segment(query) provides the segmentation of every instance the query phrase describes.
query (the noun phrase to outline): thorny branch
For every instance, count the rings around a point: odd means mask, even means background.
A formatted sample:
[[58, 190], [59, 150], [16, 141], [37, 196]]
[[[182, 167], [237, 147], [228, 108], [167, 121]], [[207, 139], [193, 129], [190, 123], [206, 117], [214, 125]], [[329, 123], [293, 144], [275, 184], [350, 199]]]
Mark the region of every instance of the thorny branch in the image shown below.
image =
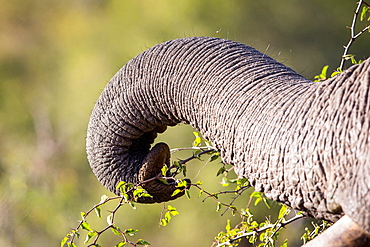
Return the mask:
[[[88, 210], [82, 218], [82, 219], [76, 227], [76, 228], [73, 229], [73, 231], [77, 231], [80, 227], [81, 229], [82, 224], [85, 220], [88, 215], [94, 210], [109, 201], [121, 198], [121, 196], [116, 196], [114, 197], [108, 198], [102, 202], [99, 203], [95, 205], [89, 210]], [[77, 235], [75, 234], [74, 233], [70, 239], [70, 243], [71, 241], [72, 243]]]
[[370, 8], [370, 5], [362, 0], [358, 1], [358, 5], [354, 13], [354, 14], [351, 27], [349, 27], [351, 31], [350, 34], [351, 36], [349, 42], [344, 46], [344, 50], [343, 54], [341, 58], [341, 62], [339, 67], [339, 71], [342, 71], [344, 66], [344, 64], [347, 59], [347, 54], [349, 49], [352, 44], [358, 37], [369, 29], [370, 25], [368, 25], [356, 34], [355, 32], [355, 28], [356, 22], [357, 21], [361, 6], [364, 4], [365, 5], [369, 8]]

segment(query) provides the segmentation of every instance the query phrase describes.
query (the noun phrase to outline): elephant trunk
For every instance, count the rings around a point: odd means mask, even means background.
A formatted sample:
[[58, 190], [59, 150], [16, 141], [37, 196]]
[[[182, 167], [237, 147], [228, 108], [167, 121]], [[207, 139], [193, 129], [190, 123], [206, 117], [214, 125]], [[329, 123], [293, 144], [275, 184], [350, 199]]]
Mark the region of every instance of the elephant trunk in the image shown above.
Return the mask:
[[[237, 130], [233, 127], [245, 114], [245, 94], [254, 88], [260, 87], [257, 93], [262, 98], [267, 96], [266, 89], [274, 90], [258, 86], [263, 77], [276, 82], [284, 80], [303, 82], [309, 82], [290, 69], [250, 47], [234, 42], [213, 38], [191, 38], [170, 41], [147, 50], [130, 61], [112, 78], [102, 93], [93, 110], [88, 127], [87, 148], [88, 159], [94, 173], [103, 185], [117, 195], [116, 186], [120, 181], [135, 183], [144, 181], [159, 174], [163, 165], [169, 162], [168, 146], [161, 144], [150, 151], [150, 147], [157, 135], [165, 130], [167, 126], [172, 126], [181, 122], [188, 124], [201, 131], [204, 137], [212, 141], [221, 152], [227, 163], [232, 163], [233, 149], [229, 138], [233, 138]], [[150, 203], [170, 200], [182, 195], [181, 193], [173, 197], [167, 195], [176, 189], [176, 185], [165, 186], [160, 182], [156, 181], [144, 186], [154, 198], [142, 198], [138, 201]], [[229, 111], [236, 104], [244, 107]], [[153, 165], [153, 160], [159, 163]]]
[[[315, 217], [335, 221], [342, 217], [343, 211], [370, 233], [369, 214], [363, 208], [369, 208], [370, 200], [357, 201], [358, 196], [368, 198], [370, 180], [365, 174], [370, 173], [369, 154], [370, 85], [369, 80], [370, 60], [352, 68], [333, 79], [316, 84], [304, 78], [289, 68], [252, 48], [236, 42], [214, 38], [199, 37], [174, 40], [153, 47], [128, 62], [109, 82], [97, 102], [90, 119], [87, 138], [87, 151], [90, 164], [95, 174], [104, 186], [117, 194], [116, 186], [120, 181], [133, 182], [142, 182], [160, 173], [160, 168], [169, 162], [168, 146], [160, 144], [149, 150], [157, 134], [163, 132], [166, 127], [182, 123], [190, 124], [196, 129], [219, 150], [224, 162], [234, 165], [237, 175], [247, 177], [256, 190], [262, 191], [270, 198], [284, 203]], [[150, 203], [174, 199], [171, 195], [176, 188], [175, 184], [165, 185], [155, 180], [144, 188], [154, 197], [139, 200]]]

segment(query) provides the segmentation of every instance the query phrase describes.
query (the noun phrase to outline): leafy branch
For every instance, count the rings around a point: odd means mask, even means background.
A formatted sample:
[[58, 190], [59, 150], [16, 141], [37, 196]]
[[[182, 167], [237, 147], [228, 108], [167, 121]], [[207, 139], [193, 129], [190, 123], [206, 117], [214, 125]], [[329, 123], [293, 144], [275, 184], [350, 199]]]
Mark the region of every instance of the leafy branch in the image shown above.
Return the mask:
[[[122, 182], [117, 185], [116, 189], [122, 192], [120, 196], [109, 197], [105, 195], [102, 196], [100, 202], [87, 211], [85, 212], [81, 212], [81, 219], [76, 227], [61, 240], [61, 247], [67, 246], [72, 247], [76, 246], [75, 242], [76, 238], [80, 238], [80, 230], [86, 230], [87, 232], [86, 238], [84, 242], [88, 246], [92, 246], [99, 247], [98, 241], [101, 235], [110, 229], [116, 235], [122, 236], [123, 240], [117, 243], [116, 247], [127, 246], [125, 245], [137, 246], [142, 245], [146, 246], [150, 245], [147, 241], [140, 239], [135, 242], [130, 241], [129, 238], [135, 235], [139, 231], [131, 228], [123, 230], [115, 224], [115, 216], [117, 212], [123, 205], [128, 204], [134, 209], [136, 209], [134, 202], [140, 197], [151, 197], [141, 186], [144, 184], [157, 179], [162, 181], [170, 179], [175, 179], [175, 176], [182, 172], [186, 175], [186, 163], [194, 159], [200, 159], [201, 156], [205, 154], [211, 154], [212, 161], [218, 157], [218, 153], [209, 146], [205, 147], [196, 147], [179, 149], [174, 151], [179, 151], [191, 149], [197, 150], [192, 156], [184, 160], [175, 161], [172, 166], [168, 168], [165, 166], [157, 176], [135, 184]], [[94, 210], [99, 218], [102, 218], [101, 211], [101, 207], [108, 202], [114, 200], [118, 200], [118, 203], [112, 211], [108, 211], [109, 213], [106, 219], [107, 221], [107, 226], [98, 231], [93, 229], [87, 221], [87, 218]], [[160, 224], [162, 226], [166, 226], [170, 221], [172, 217], [178, 215], [179, 213], [173, 206], [168, 205], [163, 210], [167, 211], [162, 213]], [[184, 187], [187, 192], [186, 180], [179, 179], [179, 187]], [[173, 173], [167, 173], [173, 168], [177, 169]], [[197, 186], [201, 184], [201, 182], [197, 182]], [[174, 193], [178, 193], [182, 191], [176, 191]], [[92, 242], [88, 244], [91, 240]]]
[[[357, 33], [355, 29], [358, 18], [361, 21], [370, 21], [370, 17], [368, 14], [370, 9], [370, 5], [362, 0], [357, 3], [357, 7], [354, 13], [352, 21], [351, 27], [347, 27], [350, 29], [350, 38], [347, 45], [343, 46], [344, 49], [339, 67], [328, 77], [327, 72], [329, 66], [327, 65], [323, 67], [321, 73], [318, 75], [314, 76], [314, 81], [317, 82], [322, 81], [334, 76], [343, 72], [345, 61], [350, 60], [352, 64], [358, 64], [362, 62], [361, 60], [357, 61], [356, 62], [355, 55], [351, 54], [348, 54], [349, 49], [356, 39], [367, 31], [370, 31], [370, 25], [367, 25]], [[362, 11], [361, 8], [362, 6]], [[360, 12], [361, 9], [361, 13]]]
[[[86, 245], [90, 240], [94, 238], [93, 242], [87, 246], [93, 246], [97, 247], [101, 246], [97, 243], [101, 235], [108, 230], [111, 229], [114, 234], [122, 236], [123, 240], [117, 243], [116, 247], [120, 247], [129, 244], [133, 246], [143, 245], [146, 246], [150, 244], [141, 238], [134, 243], [127, 238], [130, 236], [134, 236], [139, 230], [129, 229], [121, 230], [115, 223], [115, 216], [117, 212], [124, 204], [128, 204], [135, 209], [134, 201], [141, 196], [151, 196], [144, 190], [138, 185], [129, 184], [129, 183], [122, 182], [117, 185], [117, 189], [121, 191], [122, 195], [120, 196], [109, 197], [105, 195], [101, 196], [101, 201], [86, 212], [81, 212], [81, 219], [76, 227], [62, 239], [61, 243], [61, 247], [66, 245], [69, 247], [75, 247], [75, 237], [79, 238], [80, 236], [79, 230], [83, 229], [87, 231], [86, 238], [84, 242]], [[108, 225], [100, 231], [94, 230], [86, 220], [89, 215], [94, 211], [99, 218], [102, 218], [101, 211], [101, 207], [108, 202], [114, 200], [118, 200], [118, 203], [114, 209], [109, 214], [106, 219]], [[129, 194], [134, 196], [130, 199]], [[146, 183], [150, 181], [145, 181], [142, 183]]]
[[[273, 239], [278, 232], [284, 227], [289, 224], [295, 221], [304, 217], [303, 214], [298, 214], [288, 220], [285, 221], [284, 217], [279, 218], [276, 223], [272, 224], [273, 223], [269, 223], [265, 225], [263, 224], [259, 224], [263, 227], [258, 228], [254, 228], [256, 224], [249, 224], [253, 227], [251, 228], [247, 228], [243, 230], [241, 232], [239, 228], [235, 228], [231, 230], [228, 224], [226, 228], [226, 229], [228, 233], [232, 232], [237, 232], [237, 235], [231, 238], [230, 238], [225, 242], [218, 244], [217, 247], [226, 246], [235, 246], [232, 244], [243, 238], [250, 237], [252, 242], [255, 242], [256, 238], [257, 235], [262, 234], [263, 234], [261, 239], [268, 239], [262, 244], [265, 245], [267, 241], [267, 243], [274, 244], [274, 240]], [[266, 231], [270, 231], [270, 235], [266, 235]], [[229, 220], [228, 223], [229, 224]]]
[[[358, 19], [359, 13], [360, 15], [360, 21], [362, 21], [366, 19], [368, 22], [370, 19], [370, 17], [366, 18], [366, 16], [370, 8], [370, 5], [362, 0], [359, 0], [358, 4], [357, 2], [357, 7], [354, 13], [354, 14], [351, 27], [347, 27], [350, 29], [350, 38], [348, 43], [344, 47], [344, 51], [342, 56], [340, 65], [338, 69], [340, 73], [343, 69], [345, 61], [350, 59], [354, 65], [356, 62], [354, 59], [354, 55], [349, 55], [348, 53], [349, 49], [353, 43], [358, 37], [364, 33], [369, 30], [370, 25], [367, 25], [361, 30], [356, 34], [355, 27]], [[360, 10], [362, 6], [362, 9], [361, 14], [360, 11]]]

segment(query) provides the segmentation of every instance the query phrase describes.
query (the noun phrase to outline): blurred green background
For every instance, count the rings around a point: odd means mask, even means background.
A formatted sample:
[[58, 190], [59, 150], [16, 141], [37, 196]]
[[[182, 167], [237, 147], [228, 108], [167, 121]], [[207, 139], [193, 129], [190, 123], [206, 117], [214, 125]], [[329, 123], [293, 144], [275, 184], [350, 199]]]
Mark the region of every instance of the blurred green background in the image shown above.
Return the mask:
[[[235, 40], [252, 46], [282, 62], [311, 79], [328, 63], [332, 71], [338, 66], [343, 49], [349, 38], [349, 28], [357, 1], [281, 0], [214, 0], [210, 1], [200, 0], [63, 0], [14, 0], [10, 1], [0, 0], [0, 246], [58, 246], [61, 240], [77, 223], [81, 211], [85, 211], [98, 202], [103, 194], [111, 195], [96, 179], [90, 169], [85, 155], [85, 136], [90, 113], [98, 96], [108, 81], [128, 60], [155, 44], [175, 38], [194, 36], [213, 36]], [[204, 203], [197, 196], [197, 191], [192, 189], [192, 201], [184, 198], [171, 202], [180, 212], [167, 227], [158, 227], [162, 205], [138, 206], [137, 212], [126, 206], [119, 212], [117, 222], [121, 228], [139, 228], [140, 233], [136, 238], [142, 237], [154, 246], [211, 246], [214, 238], [224, 227], [230, 215], [220, 216], [220, 212], [215, 212], [216, 204], [209, 199]], [[189, 163], [189, 179], [205, 181], [205, 187], [214, 192], [222, 188], [219, 184], [220, 178], [215, 176], [220, 164], [216, 162], [203, 167], [202, 162]], [[172, 148], [190, 146], [193, 139], [192, 130], [188, 126], [173, 127], [159, 138], [168, 142]], [[369, 56], [368, 34], [356, 42], [350, 52], [362, 59]], [[287, 234], [292, 241], [290, 246], [298, 246], [300, 242], [295, 229], [300, 229], [303, 223], [297, 223]], [[100, 244], [104, 246], [113, 246], [119, 241], [118, 237], [110, 233], [102, 237]], [[90, 223], [98, 228], [104, 226], [106, 220], [91, 219]], [[261, 203], [261, 220], [266, 213], [265, 208]], [[247, 196], [241, 204], [249, 202]], [[114, 205], [109, 206], [105, 209], [113, 209]]]

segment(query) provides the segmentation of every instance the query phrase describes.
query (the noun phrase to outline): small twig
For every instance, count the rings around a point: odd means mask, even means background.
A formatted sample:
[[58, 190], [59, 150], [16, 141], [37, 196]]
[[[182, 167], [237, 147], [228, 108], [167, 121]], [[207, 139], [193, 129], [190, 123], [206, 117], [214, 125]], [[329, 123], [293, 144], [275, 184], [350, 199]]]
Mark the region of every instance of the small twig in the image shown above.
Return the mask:
[[227, 191], [220, 191], [216, 193], [211, 194], [211, 193], [208, 194], [210, 195], [206, 197], [203, 201], [204, 201], [209, 197], [213, 197], [211, 196], [225, 194], [238, 193], [239, 195], [240, 191], [242, 192], [240, 193], [245, 192], [243, 191], [247, 189], [251, 187], [249, 186], [242, 186], [241, 188], [237, 190]]
[[[192, 160], [200, 157], [201, 155], [215, 151], [215, 149], [207, 149], [195, 155], [194, 154], [188, 158], [183, 160], [180, 160], [179, 164], [182, 165], [183, 165]], [[169, 167], [168, 170], [170, 170], [174, 168], [176, 168], [176, 171], [173, 172], [172, 175], [175, 176], [178, 174], [178, 170], [181, 168], [173, 165]], [[181, 150], [193, 150], [191, 149], [203, 150], [204, 148], [204, 147], [194, 147], [190, 148], [184, 148]], [[209, 148], [210, 147], [205, 147], [205, 148]], [[175, 150], [179, 150], [181, 149], [177, 149]], [[172, 150], [174, 150], [173, 148]]]
[[345, 63], [347, 54], [349, 49], [352, 44], [358, 37], [369, 29], [369, 25], [356, 34], [355, 33], [355, 27], [359, 12], [362, 5], [363, 4], [364, 4], [369, 7], [369, 4], [368, 4], [362, 0], [360, 0], [354, 14], [351, 27], [350, 26], [351, 31], [350, 34], [351, 36], [349, 41], [345, 47], [344, 45], [344, 50], [343, 54], [341, 58], [341, 62], [339, 68], [340, 71], [343, 70], [344, 64]]
[[198, 171], [194, 178], [194, 180], [198, 177], [203, 169], [210, 163], [212, 156], [210, 156], [205, 163]]
[[[92, 244], [88, 245], [90, 246], [94, 246], [96, 245], [98, 240], [102, 233], [103, 233], [108, 230], [108, 229], [113, 228], [116, 230], [117, 230], [114, 226], [114, 221], [115, 215], [119, 208], [123, 205], [124, 200], [124, 196], [123, 198], [122, 196], [119, 202], [113, 211], [109, 212], [111, 213], [111, 224], [107, 226], [103, 229], [100, 231], [96, 231], [97, 234]], [[127, 240], [125, 233], [119, 231], [122, 235], [125, 241], [131, 244], [132, 244], [131, 242]], [[134, 187], [132, 189], [136, 187], [134, 185]]]
[[[207, 195], [202, 201], [203, 203], [206, 199], [211, 198], [219, 204], [227, 208], [222, 214], [222, 215], [229, 209], [231, 209], [236, 213], [242, 216], [244, 216], [243, 215], [232, 208], [233, 206], [233, 204], [236, 198], [240, 196], [244, 191], [245, 190], [251, 186], [243, 186], [237, 190], [231, 191], [223, 191], [215, 193], [211, 193], [203, 189], [197, 184], [190, 184], [194, 187], [195, 187]], [[218, 200], [217, 196], [223, 194], [231, 194], [231, 193], [235, 194], [235, 193], [239, 194], [228, 204], [224, 203], [219, 200]]]
[[282, 228], [289, 224], [290, 223], [295, 221], [299, 219], [304, 217], [304, 215], [302, 214], [298, 214], [296, 215], [292, 218], [284, 222], [281, 221], [285, 219], [283, 218], [282, 218], [277, 222], [276, 222], [275, 226], [277, 226], [276, 230], [275, 230], [271, 236], [272, 237]]
[[[126, 234], [114, 226], [114, 221], [116, 212], [126, 203], [127, 203], [125, 197], [121, 196], [117, 196], [113, 197], [107, 198], [105, 200], [95, 205], [89, 210], [87, 211], [79, 222], [79, 223], [76, 228], [74, 228], [72, 232], [74, 233], [72, 235], [69, 241], [73, 243], [77, 234], [75, 233], [74, 232], [76, 232], [81, 228], [82, 224], [86, 221], [86, 217], [94, 210], [102, 205], [106, 204], [109, 201], [117, 199], [120, 199], [118, 204], [117, 205], [113, 210], [114, 211], [109, 211], [111, 216], [111, 224], [110, 224], [101, 230], [99, 231], [93, 230], [96, 234], [94, 241], [90, 244], [87, 246], [96, 246], [97, 242], [101, 235], [109, 229], [112, 228], [121, 233], [122, 236], [125, 242], [126, 242], [133, 246], [137, 246], [136, 244], [128, 240]], [[163, 177], [156, 177], [149, 179], [136, 184], [131, 188], [127, 191], [127, 194], [131, 192], [139, 186], [143, 184], [147, 183], [151, 181]]]
[[180, 161], [180, 164], [184, 164], [188, 162], [193, 159], [199, 158], [200, 155], [201, 157], [201, 155], [215, 151], [214, 149], [207, 149], [209, 150], [205, 150], [201, 152], [186, 159]]
[[[206, 199], [211, 198], [221, 205], [227, 207], [231, 206], [230, 205], [225, 203], [220, 202], [216, 197], [215, 195], [218, 195], [218, 193], [213, 193], [213, 194], [209, 192], [202, 189], [199, 185], [195, 184], [191, 184], [192, 186], [197, 188], [204, 193], [207, 194], [207, 197], [202, 200], [203, 203]], [[233, 192], [235, 192], [234, 190]]]
[[[121, 198], [120, 196], [116, 196], [116, 197], [107, 198], [104, 202], [99, 203], [95, 205], [89, 210], [86, 213], [85, 211], [85, 215], [79, 223], [76, 228], [72, 229], [72, 230], [76, 231], [80, 228], [82, 224], [85, 220], [88, 215], [94, 210], [100, 206], [105, 204], [106, 202], [117, 199]], [[70, 240], [70, 242], [73, 242], [75, 238], [76, 234], [73, 234]]]
[[214, 147], [206, 146], [204, 147], [193, 147], [179, 148], [171, 149], [170, 152], [171, 154], [179, 151], [190, 150], [204, 150], [213, 149], [214, 151]]
[[[238, 190], [237, 190], [233, 192], [237, 194], [236, 196], [232, 198], [231, 203], [230, 201], [229, 205], [233, 205], [235, 201], [238, 197], [242, 195], [243, 192], [249, 188], [251, 187], [249, 186], [244, 186], [242, 187]], [[222, 216], [229, 210], [229, 206], [228, 209], [227, 207], [221, 215]]]

